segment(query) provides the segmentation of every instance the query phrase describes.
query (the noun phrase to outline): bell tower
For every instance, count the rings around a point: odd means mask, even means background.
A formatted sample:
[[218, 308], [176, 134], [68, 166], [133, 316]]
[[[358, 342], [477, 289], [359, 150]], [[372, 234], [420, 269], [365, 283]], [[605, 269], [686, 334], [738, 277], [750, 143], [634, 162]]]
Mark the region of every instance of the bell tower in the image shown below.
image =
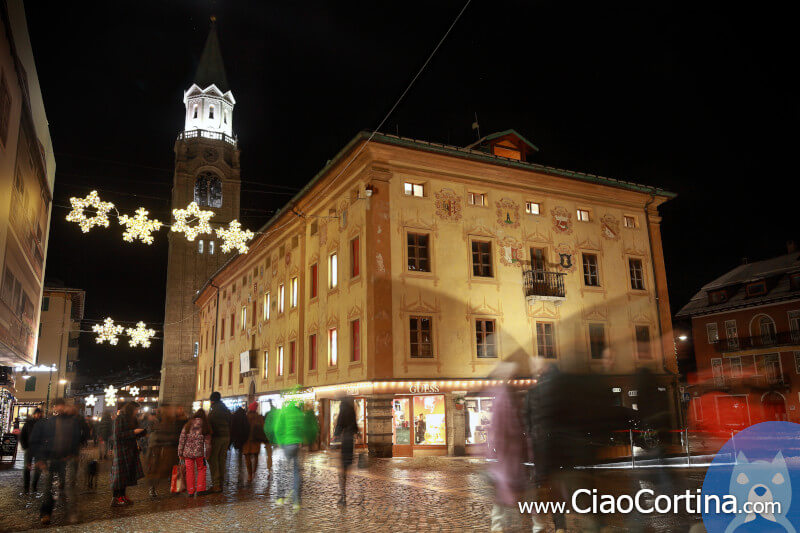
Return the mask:
[[[215, 21], [214, 16], [192, 85], [184, 92], [185, 124], [175, 143], [175, 165], [170, 209], [185, 209], [190, 202], [195, 201], [201, 208], [215, 213], [211, 220], [212, 227], [219, 227], [239, 218], [240, 204], [240, 154], [236, 138], [233, 133], [233, 112], [235, 100], [227, 82]], [[221, 254], [219, 239], [213, 234], [199, 235], [189, 242], [185, 234], [169, 232], [169, 243], [162, 366], [159, 400], [189, 407], [195, 396], [197, 368], [196, 363], [199, 347], [194, 344], [200, 340], [200, 319], [192, 300], [200, 288], [233, 254]]]

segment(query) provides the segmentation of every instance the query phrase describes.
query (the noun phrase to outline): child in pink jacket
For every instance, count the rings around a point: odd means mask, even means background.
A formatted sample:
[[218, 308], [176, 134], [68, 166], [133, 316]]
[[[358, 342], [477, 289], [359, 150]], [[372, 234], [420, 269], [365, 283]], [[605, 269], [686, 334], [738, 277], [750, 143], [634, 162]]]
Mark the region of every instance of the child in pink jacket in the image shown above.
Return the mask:
[[[197, 493], [206, 493], [206, 464], [205, 459], [209, 457], [211, 450], [211, 431], [204, 409], [199, 409], [185, 425], [181, 431], [178, 448], [178, 455], [186, 467], [186, 481], [189, 498]], [[198, 471], [195, 478], [195, 467]]]

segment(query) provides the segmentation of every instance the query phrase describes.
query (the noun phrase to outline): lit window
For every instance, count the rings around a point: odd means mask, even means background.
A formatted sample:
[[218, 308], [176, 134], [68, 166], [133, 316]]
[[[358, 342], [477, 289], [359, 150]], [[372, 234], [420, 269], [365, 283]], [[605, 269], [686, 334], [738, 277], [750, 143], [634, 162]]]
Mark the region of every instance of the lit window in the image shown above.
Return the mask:
[[410, 335], [409, 339], [410, 347], [410, 357], [415, 358], [433, 358], [432, 341], [432, 318], [425, 316], [417, 316], [415, 317], [410, 317], [409, 322], [410, 327], [409, 331]]
[[263, 295], [262, 308], [262, 315], [265, 320], [269, 320], [270, 316], [270, 293], [268, 292]]
[[264, 369], [263, 378], [267, 380], [269, 373], [268, 374], [269, 362], [269, 355], [267, 350], [265, 350], [264, 353], [264, 357], [263, 361], [264, 365]]
[[292, 308], [297, 307], [298, 299], [298, 277], [292, 278], [290, 283], [291, 295], [291, 300], [290, 304]]
[[193, 119], [197, 119], [198, 117], [198, 104], [194, 104], [193, 107]]
[[328, 331], [328, 344], [329, 362], [329, 366], [336, 366], [338, 359], [338, 353], [337, 328], [330, 328]]
[[629, 271], [631, 286], [632, 289], [637, 290], [644, 290], [643, 267], [641, 259], [629, 258]]
[[526, 202], [526, 205], [525, 210], [527, 214], [538, 215], [540, 214], [540, 204], [538, 203], [530, 202]]
[[599, 286], [599, 274], [597, 256], [594, 254], [582, 254], [583, 260], [583, 270], [584, 284], [587, 286]]
[[243, 330], [246, 328], [247, 314], [247, 306], [242, 306], [240, 313], [241, 324], [240, 325], [240, 329]]
[[636, 226], [636, 219], [632, 216], [627, 216], [627, 215], [623, 217], [623, 224], [625, 228], [635, 228]]
[[285, 299], [285, 286], [284, 284], [280, 284], [279, 289], [279, 300], [278, 305], [279, 309], [279, 313], [283, 313], [284, 311]]
[[480, 193], [468, 192], [468, 200], [470, 205], [482, 206], [486, 206], [486, 199], [484, 193]]
[[537, 346], [537, 353], [539, 357], [548, 358], [555, 358], [556, 356], [555, 350], [554, 327], [553, 323], [545, 322], [536, 322]]
[[360, 320], [355, 320], [351, 322], [351, 361], [354, 362], [360, 361], [361, 352], [360, 335]]
[[338, 257], [337, 253], [333, 253], [329, 255], [328, 264], [328, 268], [329, 288], [333, 289], [338, 286]]
[[211, 240], [210, 242], [209, 240], [209, 254], [213, 255], [215, 252], [215, 241]]
[[497, 350], [495, 321], [478, 319], [475, 323], [476, 325], [476, 356], [479, 358], [493, 358], [497, 357]]
[[421, 184], [417, 184], [408, 182], [404, 182], [404, 192], [406, 196], [424, 197], [424, 186]]
[[209, 108], [209, 113], [208, 117], [209, 119], [213, 119], [214, 117], [214, 105], [210, 105]]
[[204, 250], [204, 242], [201, 238], [199, 241], [198, 239], [198, 252], [199, 254], [203, 254]]
[[590, 220], [590, 212], [587, 210], [582, 209], [578, 209], [577, 212], [577, 220], [583, 222], [589, 222]]
[[278, 348], [277, 371], [277, 376], [283, 376], [283, 369], [284, 351], [283, 346], [279, 346]]

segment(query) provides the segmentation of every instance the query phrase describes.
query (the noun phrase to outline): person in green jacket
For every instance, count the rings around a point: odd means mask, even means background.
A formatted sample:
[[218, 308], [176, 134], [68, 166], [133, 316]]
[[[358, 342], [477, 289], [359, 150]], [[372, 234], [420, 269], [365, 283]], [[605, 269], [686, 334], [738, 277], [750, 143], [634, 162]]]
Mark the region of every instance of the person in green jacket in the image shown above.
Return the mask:
[[[315, 440], [318, 430], [318, 425], [315, 417], [306, 415], [294, 402], [287, 402], [272, 418], [265, 421], [265, 432], [268, 438], [272, 435], [276, 444], [281, 448], [284, 457], [283, 468], [293, 468], [293, 507], [295, 511], [299, 510], [302, 485], [302, 481], [300, 469], [300, 455], [302, 445], [309, 444]], [[281, 506], [285, 501], [287, 476], [278, 476], [277, 502]]]

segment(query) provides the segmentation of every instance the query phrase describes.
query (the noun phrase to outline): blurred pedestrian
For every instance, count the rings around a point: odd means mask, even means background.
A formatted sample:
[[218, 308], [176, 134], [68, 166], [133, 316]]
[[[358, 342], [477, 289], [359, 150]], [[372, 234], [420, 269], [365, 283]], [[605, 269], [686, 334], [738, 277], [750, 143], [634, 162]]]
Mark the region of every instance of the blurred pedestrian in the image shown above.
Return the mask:
[[160, 418], [154, 421], [148, 440], [148, 451], [145, 463], [145, 471], [149, 488], [149, 496], [155, 499], [158, 495], [158, 487], [159, 481], [170, 480], [173, 468], [178, 462], [178, 442], [183, 425], [177, 425], [175, 405], [163, 404], [159, 410]]
[[107, 460], [110, 449], [110, 443], [113, 427], [113, 422], [109, 411], [104, 411], [97, 426], [97, 431], [99, 442], [99, 456], [100, 460]]
[[112, 507], [131, 505], [134, 503], [126, 496], [126, 488], [137, 484], [144, 475], [138, 452], [137, 439], [146, 430], [138, 427], [136, 416], [139, 408], [139, 404], [131, 400], [122, 407], [114, 423], [113, 436], [114, 442], [111, 475], [111, 485], [113, 493]]
[[339, 437], [341, 444], [341, 450], [340, 454], [341, 464], [341, 469], [339, 478], [340, 482], [340, 497], [337, 503], [342, 506], [346, 506], [346, 485], [348, 469], [353, 464], [355, 435], [359, 433], [354, 401], [352, 397], [345, 397], [341, 402], [338, 416], [335, 423], [334, 432], [334, 436]]
[[36, 492], [41, 472], [34, 460], [33, 451], [31, 447], [30, 439], [35, 426], [42, 418], [42, 409], [36, 408], [31, 416], [27, 419], [22, 428], [20, 434], [20, 444], [24, 452], [23, 490], [26, 495], [31, 487], [31, 475], [33, 472], [33, 481], [32, 486], [33, 492]]
[[245, 420], [247, 424], [247, 437], [242, 446], [241, 451], [244, 456], [246, 464], [248, 476], [248, 484], [253, 481], [254, 474], [257, 468], [258, 460], [262, 443], [266, 443], [267, 439], [263, 428], [264, 424], [264, 417], [257, 412], [258, 404], [254, 401], [248, 407]]
[[248, 437], [249, 429], [247, 419], [247, 413], [241, 404], [233, 412], [231, 416], [230, 431], [230, 446], [233, 450], [235, 454], [237, 462], [237, 478], [241, 479], [242, 461], [243, 457], [242, 448]]
[[[293, 469], [293, 507], [295, 511], [299, 511], [301, 498], [302, 482], [300, 467], [301, 449], [303, 444], [309, 444], [314, 441], [318, 432], [318, 428], [315, 420], [309, 417], [293, 402], [289, 402], [284, 405], [275, 418], [274, 432], [277, 443], [280, 447], [284, 458], [282, 462], [284, 469]], [[286, 487], [288, 476], [284, 475], [278, 478], [277, 504], [282, 505], [285, 501]]]
[[274, 425], [274, 418], [278, 411], [274, 406], [272, 400], [268, 400], [268, 405], [269, 409], [264, 418], [264, 430], [267, 441], [265, 442], [265, 446], [267, 457], [267, 467], [269, 471], [269, 476], [272, 477], [273, 455], [273, 444], [275, 444]]
[[211, 492], [222, 492], [222, 487], [226, 476], [227, 454], [230, 443], [230, 432], [231, 414], [228, 408], [221, 400], [221, 394], [217, 391], [213, 391], [210, 396], [211, 406], [209, 411], [208, 420], [212, 430], [211, 453], [209, 460], [212, 478], [212, 487]]
[[145, 432], [141, 434], [137, 440], [137, 444], [139, 448], [142, 458], [146, 462], [148, 452], [150, 436], [151, 435], [157, 420], [151, 413], [147, 412], [143, 413], [139, 422], [139, 427], [145, 429]]
[[[211, 429], [204, 410], [199, 408], [191, 419], [186, 422], [180, 434], [177, 452], [185, 468], [187, 492], [190, 497], [196, 494], [204, 494], [206, 490], [206, 460], [210, 455], [212, 449], [211, 442]], [[195, 477], [195, 468], [197, 472]]]
[[65, 511], [70, 522], [75, 521], [75, 498], [72, 489], [75, 484], [67, 482], [68, 463], [79, 454], [80, 440], [80, 427], [74, 417], [69, 416], [66, 412], [66, 403], [64, 399], [58, 397], [53, 404], [53, 416], [36, 424], [31, 435], [30, 442], [37, 465], [41, 469], [47, 469], [47, 476], [45, 486], [45, 494], [40, 509], [40, 518], [43, 525], [49, 524], [54, 506], [53, 486], [57, 475]]

